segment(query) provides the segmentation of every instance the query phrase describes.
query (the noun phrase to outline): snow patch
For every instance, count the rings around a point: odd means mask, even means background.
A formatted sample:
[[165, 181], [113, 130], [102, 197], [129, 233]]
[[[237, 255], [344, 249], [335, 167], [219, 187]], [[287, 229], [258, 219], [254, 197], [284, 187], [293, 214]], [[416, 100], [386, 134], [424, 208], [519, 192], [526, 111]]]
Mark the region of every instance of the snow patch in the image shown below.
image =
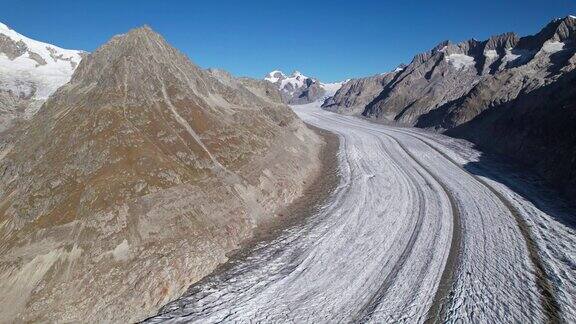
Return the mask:
[[512, 62], [516, 64], [520, 64], [525, 62], [529, 60], [534, 54], [534, 52], [527, 50], [518, 50], [506, 49], [506, 53], [503, 59], [503, 62], [506, 63]]
[[486, 57], [493, 60], [494, 59], [498, 58], [499, 56], [496, 50], [488, 50], [484, 52], [485, 57]]
[[453, 66], [458, 69], [467, 68], [475, 65], [475, 61], [473, 57], [463, 54], [453, 54], [446, 56], [446, 61], [452, 64], [452, 66]]
[[556, 41], [549, 41], [545, 42], [542, 48], [543, 51], [547, 53], [555, 53], [560, 51], [564, 49], [565, 43]]
[[270, 72], [265, 78], [265, 80], [271, 82], [271, 83], [275, 83], [282, 79], [286, 78], [286, 76], [282, 71], [277, 70]]

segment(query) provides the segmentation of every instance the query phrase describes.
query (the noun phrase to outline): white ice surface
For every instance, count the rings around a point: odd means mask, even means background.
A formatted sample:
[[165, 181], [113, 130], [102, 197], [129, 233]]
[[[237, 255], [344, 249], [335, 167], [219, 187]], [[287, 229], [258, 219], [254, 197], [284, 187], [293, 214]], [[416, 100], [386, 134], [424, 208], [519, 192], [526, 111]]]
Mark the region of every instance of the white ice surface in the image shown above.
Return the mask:
[[488, 50], [484, 52], [484, 54], [487, 58], [491, 59], [495, 59], [499, 56], [496, 50]]
[[[69, 81], [77, 65], [81, 60], [81, 55], [82, 51], [63, 49], [53, 45], [37, 41], [24, 36], [11, 29], [4, 24], [0, 23], [0, 34], [4, 34], [16, 42], [21, 41], [27, 46], [27, 52], [11, 61], [5, 54], [0, 53], [0, 90], [12, 91], [15, 95], [27, 97], [33, 94], [33, 98], [42, 100], [47, 98], [58, 88]], [[43, 65], [32, 59], [31, 57], [34, 53], [40, 56], [47, 63]]]
[[534, 52], [527, 50], [518, 50], [506, 49], [506, 53], [503, 59], [504, 64], [511, 62], [513, 62], [519, 64], [523, 63], [529, 60], [534, 54]]
[[[260, 245], [246, 259], [235, 262], [228, 270], [210, 277], [181, 298], [167, 305], [151, 322], [274, 322], [320, 323], [366, 321], [379, 323], [396, 322], [420, 323], [425, 320], [437, 290], [443, 271], [453, 271], [455, 278], [450, 288], [451, 297], [442, 302], [448, 309], [446, 322], [509, 323], [544, 322], [541, 299], [526, 243], [510, 210], [491, 190], [501, 192], [511, 204], [518, 207], [532, 226], [544, 254], [546, 268], [553, 273], [559, 301], [566, 320], [574, 323], [574, 260], [576, 253], [576, 234], [528, 201], [501, 184], [471, 173], [465, 167], [478, 161], [482, 155], [465, 142], [412, 129], [385, 126], [321, 110], [319, 103], [292, 107], [305, 122], [337, 133], [341, 141], [339, 157], [341, 181], [338, 187], [317, 213], [309, 216], [307, 222], [289, 229], [277, 239]], [[453, 237], [458, 233], [461, 238], [456, 267], [445, 269]], [[457, 215], [461, 227], [454, 226], [453, 220]]]
[[555, 53], [563, 50], [565, 45], [565, 43], [556, 41], [549, 41], [545, 42], [542, 48], [543, 51], [547, 53]]
[[460, 69], [470, 67], [475, 65], [475, 61], [473, 57], [463, 54], [451, 54], [445, 57], [446, 61], [452, 64], [455, 68]]
[[324, 97], [328, 98], [329, 97], [333, 97], [336, 93], [348, 80], [345, 81], [333, 83], [321, 83], [321, 86], [325, 91]]

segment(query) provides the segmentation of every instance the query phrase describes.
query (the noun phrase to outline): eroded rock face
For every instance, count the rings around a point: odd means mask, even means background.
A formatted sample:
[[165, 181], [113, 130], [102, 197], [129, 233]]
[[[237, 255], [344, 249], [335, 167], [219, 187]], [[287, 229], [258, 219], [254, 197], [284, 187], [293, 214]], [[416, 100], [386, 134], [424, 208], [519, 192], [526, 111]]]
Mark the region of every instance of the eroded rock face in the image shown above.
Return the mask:
[[149, 28], [140, 28], [116, 37], [81, 61], [69, 83], [60, 88], [17, 136], [3, 144], [0, 156], [0, 225], [0, 321], [39, 321], [132, 322], [153, 314], [160, 306], [183, 293], [186, 288], [226, 260], [226, 254], [249, 236], [260, 221], [274, 217], [280, 208], [301, 194], [307, 179], [314, 176], [319, 166], [318, 153], [324, 142], [300, 121], [287, 106], [277, 103], [277, 95], [257, 82], [236, 79], [225, 73], [201, 70]]
[[576, 133], [567, 130], [576, 128], [575, 112], [574, 73], [576, 58], [576, 18], [571, 16], [552, 21], [536, 35], [523, 37], [508, 33], [492, 37], [485, 41], [470, 40], [456, 45], [444, 41], [430, 51], [415, 56], [413, 60], [406, 68], [384, 82], [383, 89], [375, 96], [382, 76], [358, 80], [353, 83], [359, 88], [353, 91], [352, 84], [345, 86], [335, 95], [333, 103], [325, 107], [338, 112], [356, 113], [362, 110], [364, 116], [446, 132], [452, 135], [466, 138], [480, 145], [483, 149], [496, 151], [534, 168], [545, 177], [572, 197], [576, 197], [576, 149]]

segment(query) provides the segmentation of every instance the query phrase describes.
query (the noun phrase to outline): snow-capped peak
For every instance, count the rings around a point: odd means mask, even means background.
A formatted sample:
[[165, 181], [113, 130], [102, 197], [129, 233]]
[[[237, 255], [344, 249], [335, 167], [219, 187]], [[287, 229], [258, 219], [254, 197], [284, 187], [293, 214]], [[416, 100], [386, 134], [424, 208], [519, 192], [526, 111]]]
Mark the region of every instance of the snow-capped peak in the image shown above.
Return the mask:
[[30, 97], [43, 100], [47, 98], [58, 88], [69, 81], [76, 67], [82, 59], [82, 51], [64, 49], [56, 46], [28, 38], [11, 29], [6, 25], [0, 22], [0, 41], [3, 45], [4, 51], [0, 51], [0, 90], [9, 91], [18, 96], [26, 98]]
[[303, 74], [299, 70], [294, 70], [288, 77], [281, 70], [276, 70], [269, 73], [264, 79], [275, 84], [282, 93], [285, 102], [292, 104], [300, 104], [318, 100], [323, 100], [328, 97], [332, 97], [341, 87], [347, 80], [343, 82], [329, 83], [323, 83], [314, 78], [309, 77]]
[[297, 70], [295, 70], [292, 74], [291, 76], [294, 77], [307, 78], [307, 77]]
[[286, 76], [282, 71], [278, 70], [275, 70], [271, 72], [265, 77], [265, 81], [266, 80], [272, 83], [275, 83], [282, 79], [286, 78]]
[[10, 28], [6, 25], [1, 22], [0, 23], [0, 29], [1, 31], [10, 30]]
[[290, 76], [286, 76], [281, 70], [276, 70], [269, 73], [264, 79], [268, 81], [279, 85], [279, 89], [289, 94], [293, 94], [295, 91], [303, 86], [308, 78], [304, 75], [298, 71], [294, 71]]

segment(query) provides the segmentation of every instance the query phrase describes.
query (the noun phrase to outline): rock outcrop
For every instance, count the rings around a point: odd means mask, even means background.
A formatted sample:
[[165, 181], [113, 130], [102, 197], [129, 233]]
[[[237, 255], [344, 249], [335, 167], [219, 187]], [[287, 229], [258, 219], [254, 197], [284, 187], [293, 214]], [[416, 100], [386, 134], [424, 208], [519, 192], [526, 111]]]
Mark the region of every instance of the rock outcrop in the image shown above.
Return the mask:
[[279, 94], [262, 82], [236, 79], [224, 72], [202, 70], [146, 26], [117, 36], [81, 61], [70, 81], [55, 92], [31, 120], [15, 129], [20, 135], [3, 139], [0, 156], [0, 322], [133, 322], [151, 315], [162, 305], [182, 294], [188, 286], [210, 272], [226, 259], [226, 253], [238, 247], [241, 240], [249, 238], [259, 222], [277, 217], [280, 209], [300, 195], [319, 167], [319, 153], [324, 141], [305, 126], [286, 105], [277, 103]]

